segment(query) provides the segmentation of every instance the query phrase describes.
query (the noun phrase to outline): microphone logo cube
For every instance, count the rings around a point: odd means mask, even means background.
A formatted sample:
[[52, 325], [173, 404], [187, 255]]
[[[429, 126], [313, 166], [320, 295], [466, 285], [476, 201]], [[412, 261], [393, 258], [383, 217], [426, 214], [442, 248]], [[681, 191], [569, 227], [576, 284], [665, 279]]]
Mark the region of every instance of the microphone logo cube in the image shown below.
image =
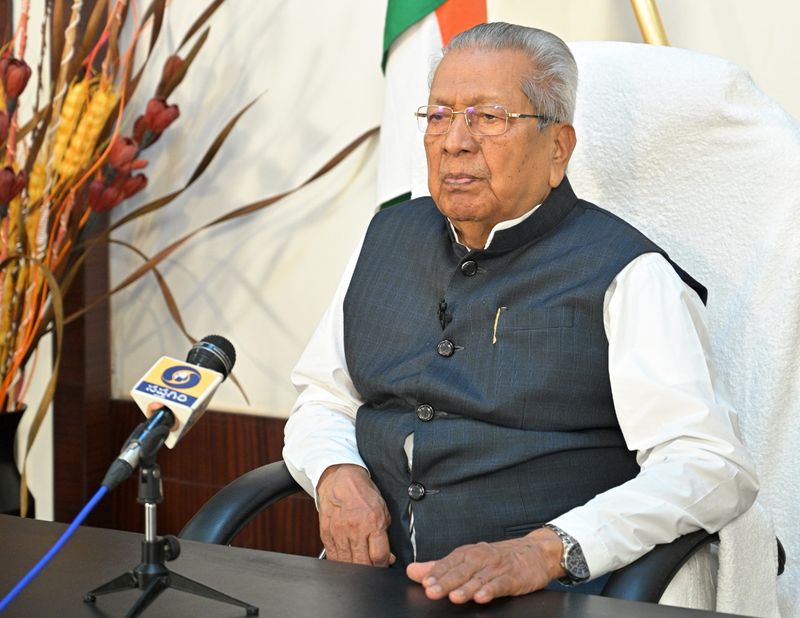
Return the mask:
[[142, 410], [146, 410], [151, 403], [156, 402], [169, 408], [178, 420], [178, 428], [170, 433], [165, 443], [171, 449], [184, 433], [189, 430], [202, 414], [211, 397], [224, 379], [222, 374], [207, 368], [193, 365], [186, 362], [165, 356], [159, 359], [131, 390], [131, 395]]

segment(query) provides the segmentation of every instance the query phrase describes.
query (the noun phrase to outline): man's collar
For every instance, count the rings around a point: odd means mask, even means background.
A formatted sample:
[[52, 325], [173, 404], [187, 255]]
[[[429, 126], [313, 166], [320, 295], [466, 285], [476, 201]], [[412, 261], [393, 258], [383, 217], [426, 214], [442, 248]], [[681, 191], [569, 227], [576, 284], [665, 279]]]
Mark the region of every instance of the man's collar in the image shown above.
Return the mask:
[[[498, 223], [492, 230], [487, 240], [486, 247], [482, 250], [488, 253], [496, 253], [510, 251], [539, 238], [554, 229], [567, 215], [575, 205], [577, 199], [565, 175], [560, 185], [552, 190], [542, 204], [535, 207], [520, 217], [515, 219]], [[453, 240], [458, 243], [458, 236], [452, 224], [447, 220]]]
[[[493, 227], [488, 236], [484, 247], [476, 250], [486, 250], [491, 244], [495, 234], [502, 230], [511, 228], [520, 223], [529, 217], [542, 205], [538, 204], [518, 218], [499, 222]], [[466, 247], [459, 237], [457, 229], [448, 218], [448, 223], [453, 236], [456, 242], [467, 248]]]

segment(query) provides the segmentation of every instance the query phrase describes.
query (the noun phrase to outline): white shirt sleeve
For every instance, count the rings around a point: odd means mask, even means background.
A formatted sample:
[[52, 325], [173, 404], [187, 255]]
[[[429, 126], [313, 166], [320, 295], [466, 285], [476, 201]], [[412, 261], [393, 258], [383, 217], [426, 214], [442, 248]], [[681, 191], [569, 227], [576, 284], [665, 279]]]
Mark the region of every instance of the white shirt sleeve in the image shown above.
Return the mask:
[[710, 364], [704, 305], [661, 255], [653, 253], [635, 259], [616, 277], [606, 294], [604, 309], [605, 328], [609, 342], [609, 372], [616, 414], [628, 448], [636, 451], [641, 471], [637, 476], [552, 521], [580, 542], [593, 578], [623, 566], [649, 551], [652, 547], [701, 528], [715, 532], [751, 505], [759, 488], [752, 461], [737, 436], [735, 415]]
[[358, 451], [355, 434], [355, 422], [356, 412], [363, 402], [353, 384], [347, 367], [344, 346], [343, 303], [363, 243], [363, 239], [352, 255], [333, 298], [291, 375], [292, 382], [300, 392], [285, 428], [285, 442], [282, 456], [290, 473], [305, 491], [316, 498], [316, 486], [324, 470], [331, 465], [350, 463], [366, 467]]

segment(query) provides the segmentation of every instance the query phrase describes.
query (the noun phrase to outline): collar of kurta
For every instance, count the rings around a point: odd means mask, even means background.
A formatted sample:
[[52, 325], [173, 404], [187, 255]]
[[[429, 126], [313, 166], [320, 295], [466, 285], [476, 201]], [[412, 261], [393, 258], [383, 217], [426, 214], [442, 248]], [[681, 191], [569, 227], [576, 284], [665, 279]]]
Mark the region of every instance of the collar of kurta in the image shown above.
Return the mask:
[[531, 215], [512, 227], [495, 231], [490, 244], [486, 249], [475, 249], [471, 250], [457, 242], [450, 225], [446, 226], [455, 250], [460, 255], [482, 253], [491, 255], [505, 253], [516, 249], [535, 241], [549, 233], [559, 225], [573, 209], [578, 199], [572, 189], [566, 175], [559, 186], [553, 189], [543, 203]]

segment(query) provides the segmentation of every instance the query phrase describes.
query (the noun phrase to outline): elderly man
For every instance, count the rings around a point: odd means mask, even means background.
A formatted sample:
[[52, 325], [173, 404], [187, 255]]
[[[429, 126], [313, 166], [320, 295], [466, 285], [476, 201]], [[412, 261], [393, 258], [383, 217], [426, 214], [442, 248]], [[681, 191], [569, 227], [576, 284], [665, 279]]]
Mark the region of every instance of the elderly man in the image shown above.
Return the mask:
[[636, 559], [656, 545], [702, 527], [713, 532], [749, 507], [758, 489], [753, 465], [737, 437], [708, 359], [704, 312], [705, 289], [646, 237], [613, 215], [576, 197], [564, 173], [577, 140], [572, 123], [577, 79], [576, 63], [563, 41], [541, 30], [498, 23], [480, 25], [452, 39], [433, 75], [428, 104], [416, 112], [425, 135], [430, 195], [376, 214], [329, 307], [292, 376], [301, 393], [286, 428], [285, 460], [294, 477], [318, 500], [321, 538], [331, 559], [386, 566], [397, 561], [431, 598], [485, 603], [499, 596], [525, 594], [558, 581], [599, 592], [605, 574]]

